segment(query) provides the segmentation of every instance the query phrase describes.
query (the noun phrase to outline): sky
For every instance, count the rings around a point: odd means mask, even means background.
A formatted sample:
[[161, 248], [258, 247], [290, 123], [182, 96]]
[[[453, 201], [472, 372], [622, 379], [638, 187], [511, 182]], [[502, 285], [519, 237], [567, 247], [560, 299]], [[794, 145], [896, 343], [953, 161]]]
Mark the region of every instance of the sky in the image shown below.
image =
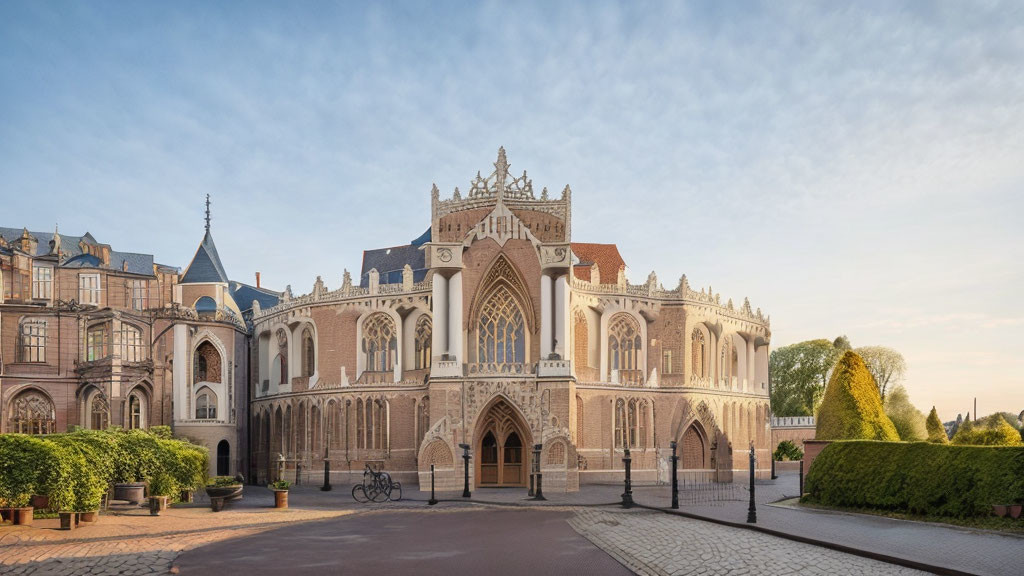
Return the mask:
[[846, 334], [854, 345], [885, 345], [901, 351], [908, 363], [906, 387], [921, 410], [936, 406], [945, 421], [978, 405], [980, 413], [1024, 410], [1024, 99], [1024, 4], [1017, 2], [714, 2], [366, 3], [55, 2], [0, 1], [0, 225], [93, 236], [117, 250], [152, 253], [160, 263], [186, 267], [202, 237], [205, 194], [211, 195], [213, 235], [230, 277], [250, 283], [259, 270], [265, 286], [307, 294], [319, 274], [330, 289], [339, 287], [345, 268], [358, 273], [363, 249], [406, 244], [429, 226], [432, 183], [445, 195], [492, 170], [498, 147], [505, 146], [513, 174], [527, 170], [537, 191], [573, 189], [573, 241], [617, 243], [632, 282], [642, 282], [653, 269], [668, 289], [685, 273], [693, 286], [709, 286], [738, 303], [745, 297], [771, 315], [772, 347]]

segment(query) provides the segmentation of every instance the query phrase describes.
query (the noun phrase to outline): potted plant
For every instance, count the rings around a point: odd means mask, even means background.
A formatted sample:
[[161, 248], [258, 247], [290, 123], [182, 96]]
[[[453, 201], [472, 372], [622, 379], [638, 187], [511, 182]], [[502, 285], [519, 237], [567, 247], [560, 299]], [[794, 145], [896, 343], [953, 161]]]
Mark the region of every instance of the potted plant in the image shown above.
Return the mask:
[[31, 506], [37, 509], [45, 510], [49, 508], [49, 496], [47, 495], [33, 494], [31, 497]]
[[112, 483], [114, 484], [114, 499], [125, 501], [135, 505], [141, 504], [145, 497], [146, 478], [157, 468], [157, 456], [158, 446], [156, 437], [141, 431], [116, 433], [116, 447], [113, 451]]
[[156, 516], [167, 509], [168, 500], [170, 495], [174, 493], [175, 487], [173, 480], [167, 473], [160, 471], [155, 474], [149, 482], [150, 490], [149, 502], [151, 515]]
[[13, 508], [9, 505], [7, 497], [0, 496], [0, 523], [6, 522], [10, 521], [13, 522]]
[[62, 510], [58, 512], [60, 521], [60, 530], [73, 530], [76, 526], [77, 512]]
[[1013, 519], [1019, 519], [1022, 514], [1022, 510], [1024, 507], [1021, 503], [1015, 503], [1008, 506], [1008, 512], [1009, 516]]
[[286, 509], [288, 506], [288, 492], [291, 484], [285, 480], [278, 480], [278, 481], [271, 483], [269, 487], [274, 492], [275, 500], [275, 508], [280, 509]]
[[214, 476], [207, 481], [205, 489], [207, 494], [212, 498], [224, 498], [230, 500], [234, 500], [240, 498], [242, 494], [243, 486], [242, 482], [235, 477], [225, 476]]
[[999, 517], [1006, 517], [1008, 510], [1008, 505], [995, 505], [995, 503], [992, 507], [995, 515]]
[[30, 504], [31, 494], [22, 494], [16, 495], [12, 502], [13, 514], [13, 523], [16, 525], [32, 525], [34, 509]]

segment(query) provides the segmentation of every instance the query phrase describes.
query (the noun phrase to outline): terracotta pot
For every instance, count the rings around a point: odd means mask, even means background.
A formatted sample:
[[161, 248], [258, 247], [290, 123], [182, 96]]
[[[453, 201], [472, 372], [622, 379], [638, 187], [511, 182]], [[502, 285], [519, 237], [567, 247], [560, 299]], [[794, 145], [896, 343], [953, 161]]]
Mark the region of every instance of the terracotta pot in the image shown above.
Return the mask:
[[150, 496], [149, 501], [150, 511], [151, 515], [156, 516], [167, 509], [168, 496]]
[[288, 508], [288, 490], [273, 490], [275, 497], [275, 508], [282, 509]]
[[76, 513], [68, 511], [59, 511], [60, 525], [60, 530], [73, 530], [76, 526]]
[[117, 500], [127, 501], [134, 505], [139, 505], [143, 500], [145, 496], [145, 488], [146, 484], [143, 482], [135, 482], [133, 483], [124, 483], [114, 484], [114, 499]]
[[45, 510], [49, 508], [49, 495], [31, 495], [31, 506], [37, 509]]
[[98, 521], [99, 511], [94, 509], [94, 511], [90, 511], [78, 513], [82, 522], [87, 522], [92, 523]]
[[1005, 517], [1008, 510], [1006, 505], [993, 505], [993, 513], [999, 517]]
[[1024, 510], [1024, 505], [1019, 504], [1009, 505], [1009, 516], [1014, 519], [1019, 519], [1022, 514], [1022, 510]]
[[0, 508], [0, 522], [6, 522], [10, 521], [13, 522], [13, 518], [14, 514], [13, 509], [14, 508], [7, 507], [3, 508]]
[[27, 507], [14, 508], [14, 525], [31, 525], [33, 520], [33, 507], [29, 506]]

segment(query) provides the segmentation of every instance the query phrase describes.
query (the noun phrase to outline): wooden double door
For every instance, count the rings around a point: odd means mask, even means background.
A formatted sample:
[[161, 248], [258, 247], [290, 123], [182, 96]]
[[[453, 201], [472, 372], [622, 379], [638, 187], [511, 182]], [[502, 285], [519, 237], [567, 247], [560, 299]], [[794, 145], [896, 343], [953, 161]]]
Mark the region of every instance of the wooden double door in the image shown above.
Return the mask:
[[481, 441], [479, 452], [480, 456], [480, 476], [479, 485], [484, 486], [525, 486], [525, 475], [523, 441], [516, 430], [509, 431], [501, 440], [494, 430], [488, 430]]

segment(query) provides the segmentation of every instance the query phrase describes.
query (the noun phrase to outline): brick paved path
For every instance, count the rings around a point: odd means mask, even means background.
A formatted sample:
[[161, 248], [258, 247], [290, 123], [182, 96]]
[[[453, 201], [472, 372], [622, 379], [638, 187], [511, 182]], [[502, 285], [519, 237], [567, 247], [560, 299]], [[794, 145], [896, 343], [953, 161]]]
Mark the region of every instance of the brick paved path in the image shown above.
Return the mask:
[[576, 530], [637, 573], [644, 575], [686, 574], [705, 575], [803, 575], [915, 575], [924, 573], [768, 535], [650, 511], [618, 511], [607, 509], [592, 508], [578, 511], [570, 523]]

